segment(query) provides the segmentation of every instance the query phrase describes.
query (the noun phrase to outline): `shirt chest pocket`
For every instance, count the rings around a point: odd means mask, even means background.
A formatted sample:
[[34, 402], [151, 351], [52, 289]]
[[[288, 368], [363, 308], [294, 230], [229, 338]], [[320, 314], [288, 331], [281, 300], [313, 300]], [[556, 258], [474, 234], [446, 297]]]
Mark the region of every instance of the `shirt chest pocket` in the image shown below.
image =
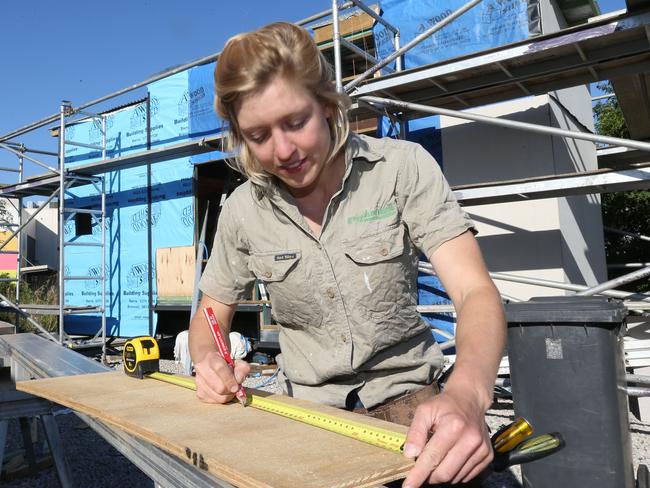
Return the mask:
[[409, 281], [411, 261], [411, 253], [405, 243], [405, 230], [403, 226], [399, 225], [369, 236], [363, 236], [353, 241], [346, 242], [344, 246], [344, 253], [352, 263], [350, 280], [353, 284], [352, 291], [356, 296], [355, 301], [359, 308], [366, 312], [367, 316], [374, 320], [380, 319], [387, 315], [397, 314], [401, 304], [406, 304], [413, 287]]
[[301, 329], [311, 326], [320, 326], [320, 320], [321, 314], [316, 306], [304, 268], [306, 264], [301, 262], [301, 252], [297, 250], [281, 250], [279, 251], [253, 253], [249, 261], [249, 268], [268, 290], [271, 304], [273, 318], [282, 326]]
[[368, 237], [362, 237], [355, 241], [347, 243], [345, 253], [351, 260], [360, 265], [370, 265], [390, 260], [402, 255], [404, 252], [404, 229], [401, 225], [396, 227]]

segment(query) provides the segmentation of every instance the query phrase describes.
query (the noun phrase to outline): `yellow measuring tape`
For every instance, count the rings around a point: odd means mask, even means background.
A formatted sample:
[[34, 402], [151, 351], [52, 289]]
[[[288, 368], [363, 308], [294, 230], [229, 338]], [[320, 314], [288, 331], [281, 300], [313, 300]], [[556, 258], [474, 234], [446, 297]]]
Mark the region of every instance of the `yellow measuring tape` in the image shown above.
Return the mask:
[[[271, 399], [248, 393], [248, 406], [292, 419], [339, 434], [347, 436], [372, 445], [398, 453], [402, 453], [407, 435], [371, 426], [315, 411]], [[155, 372], [145, 376], [190, 389], [196, 390], [195, 380], [191, 377], [181, 376]]]

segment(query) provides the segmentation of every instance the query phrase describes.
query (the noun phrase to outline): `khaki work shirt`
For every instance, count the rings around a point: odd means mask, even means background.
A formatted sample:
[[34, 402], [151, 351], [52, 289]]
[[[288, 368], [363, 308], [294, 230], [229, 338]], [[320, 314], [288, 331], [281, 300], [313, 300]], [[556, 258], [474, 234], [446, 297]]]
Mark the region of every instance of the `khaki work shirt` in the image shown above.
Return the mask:
[[332, 197], [324, 215], [320, 238], [314, 235], [300, 213], [290, 193], [282, 185], [274, 185], [266, 197], [257, 198], [250, 182], [240, 185], [226, 201], [220, 215], [212, 253], [200, 283], [200, 289], [210, 297], [228, 305], [250, 297], [255, 278], [265, 283], [270, 296], [273, 317], [280, 326], [281, 366], [289, 385], [288, 392], [295, 396], [343, 408], [348, 393], [356, 389], [359, 399], [368, 408], [432, 382], [442, 367], [442, 354], [428, 326], [417, 312], [417, 261], [423, 252], [428, 258], [443, 243], [465, 232], [473, 225], [459, 206], [433, 157], [416, 143], [387, 139], [378, 139], [351, 134], [344, 151], [346, 168], [342, 186]]

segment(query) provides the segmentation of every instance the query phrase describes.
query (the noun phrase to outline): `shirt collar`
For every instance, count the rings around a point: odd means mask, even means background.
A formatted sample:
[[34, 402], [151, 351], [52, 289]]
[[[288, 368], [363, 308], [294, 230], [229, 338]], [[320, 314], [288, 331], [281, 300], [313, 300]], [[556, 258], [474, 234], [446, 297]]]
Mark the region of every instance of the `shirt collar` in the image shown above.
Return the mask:
[[[384, 156], [372, 148], [369, 142], [375, 140], [368, 137], [350, 132], [345, 147], [345, 165], [346, 167], [343, 179], [344, 182], [350, 173], [353, 161], [359, 159], [364, 159], [371, 164], [383, 159]], [[293, 202], [293, 198], [288, 190], [276, 180], [271, 183], [268, 194], [271, 201], [281, 206], [280, 202], [284, 203]]]
[[346, 146], [346, 162], [356, 159], [364, 159], [369, 162], [372, 163], [376, 162], [383, 158], [383, 155], [373, 149], [369, 143], [370, 138], [360, 135], [351, 132], [348, 138]]

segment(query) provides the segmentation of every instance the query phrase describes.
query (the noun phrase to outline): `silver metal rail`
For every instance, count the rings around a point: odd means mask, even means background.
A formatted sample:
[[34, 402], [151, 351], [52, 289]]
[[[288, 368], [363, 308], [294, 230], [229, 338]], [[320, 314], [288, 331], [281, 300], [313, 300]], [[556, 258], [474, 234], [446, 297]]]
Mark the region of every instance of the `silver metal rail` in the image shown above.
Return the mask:
[[[101, 218], [100, 222], [101, 228], [101, 262], [103, 279], [101, 281], [101, 332], [102, 354], [102, 359], [106, 360], [106, 339], [107, 335], [106, 326], [106, 316], [107, 312], [106, 301], [106, 274], [107, 270], [106, 261], [106, 187], [105, 176], [101, 180]], [[105, 141], [106, 134], [104, 129], [104, 147], [106, 146]], [[105, 130], [105, 118], [103, 122]]]
[[15, 304], [11, 302], [8, 298], [1, 294], [0, 295], [0, 300], [2, 300], [4, 305], [6, 305], [13, 309], [19, 314], [25, 318], [29, 323], [43, 334], [49, 339], [56, 342], [56, 337], [44, 328], [41, 324], [36, 321], [28, 314], [24, 312]]
[[4, 144], [9, 145], [19, 150], [24, 153], [29, 152], [37, 154], [40, 154], [52, 156], [58, 156], [58, 153], [49, 151], [45, 151], [31, 148], [29, 148], [22, 143], [18, 143], [9, 141], [4, 142]]
[[[329, 9], [313, 15], [299, 21], [295, 23], [296, 25], [303, 26], [332, 15], [332, 9]], [[348, 1], [337, 7], [342, 10], [350, 7], [354, 4], [350, 1]]]
[[[557, 282], [549, 280], [519, 276], [505, 273], [489, 273], [493, 279], [504, 281], [514, 282], [552, 288], [580, 292], [588, 290], [590, 287], [583, 285]], [[650, 302], [650, 295], [644, 294], [640, 294], [610, 289], [603, 290], [598, 294], [620, 299], [633, 299], [645, 302]]]
[[650, 266], [650, 262], [643, 262], [641, 263], [617, 263], [607, 264], [608, 268], [615, 269], [636, 268], [642, 268]]
[[69, 102], [63, 102], [60, 107], [59, 134], [59, 173], [58, 218], [59, 224], [58, 228], [59, 250], [59, 267], [58, 271], [59, 301], [59, 326], [58, 343], [63, 344], [65, 332], [64, 327], [65, 286], [65, 262], [64, 258], [65, 240], [65, 214], [64, 210], [65, 194], [65, 138], [66, 116], [69, 112], [71, 108]]
[[[20, 304], [21, 283], [22, 275], [22, 257], [25, 251], [26, 243], [24, 239], [18, 239], [18, 250], [16, 274], [16, 287], [15, 294], [16, 304]], [[23, 199], [20, 195], [18, 198], [18, 226], [19, 228], [23, 226]], [[22, 154], [19, 158], [19, 164], [18, 181], [22, 182], [24, 178], [24, 158]], [[19, 322], [19, 314], [17, 312], [15, 317], [16, 321], [15, 325], [18, 326]]]
[[8, 151], [26, 159], [38, 165], [47, 169], [53, 173], [58, 174], [58, 170], [57, 169], [46, 164], [34, 158], [29, 157], [22, 152], [15, 149], [4, 143], [0, 143], [0, 147]]
[[481, 0], [472, 0], [467, 3], [431, 27], [385, 58], [378, 64], [370, 68], [350, 82], [345, 87], [345, 91], [349, 93], [360, 83], [403, 54], [407, 51], [447, 25], [481, 2]]
[[601, 292], [610, 290], [618, 286], [630, 283], [646, 277], [650, 275], [650, 265], [648, 267], [629, 273], [605, 282], [577, 293], [578, 296], [589, 296], [601, 293]]
[[389, 30], [395, 34], [399, 34], [399, 29], [394, 26], [388, 22], [367, 6], [360, 0], [351, 0], [352, 3], [371, 17], [376, 21], [381, 24]]
[[[354, 44], [339, 36], [339, 40], [340, 44], [344, 46], [350, 50], [354, 52], [368, 61], [373, 64], [377, 64], [381, 61], [362, 49], [358, 47]], [[391, 72], [395, 71], [391, 68], [387, 67], [385, 68]]]
[[[106, 356], [106, 283], [105, 247], [106, 243], [105, 232], [105, 180], [104, 176], [98, 177], [77, 176], [73, 174], [68, 175], [65, 166], [65, 149], [68, 144], [99, 150], [102, 155], [102, 160], [106, 159], [106, 119], [105, 115], [99, 115], [79, 110], [75, 112], [69, 101], [63, 101], [60, 108], [59, 133], [59, 224], [58, 228], [59, 246], [59, 271], [58, 275], [59, 291], [59, 302], [58, 306], [59, 326], [58, 342], [63, 344], [66, 339], [64, 318], [66, 314], [65, 293], [65, 285], [67, 281], [101, 280], [101, 307], [81, 311], [80, 313], [89, 312], [100, 312], [100, 330], [102, 349], [102, 361]], [[85, 275], [79, 276], [66, 275], [65, 258], [65, 249], [72, 246], [100, 247], [102, 268], [98, 276]], [[101, 146], [86, 144], [67, 140], [65, 136], [66, 126], [66, 118], [76, 113], [80, 113], [87, 117], [101, 121]], [[91, 184], [100, 195], [101, 203], [101, 209], [82, 209], [66, 207], [65, 202], [66, 190], [70, 181], [85, 181]], [[65, 224], [77, 214], [89, 214], [94, 223], [101, 226], [101, 242], [67, 242], [65, 238]]]
[[650, 237], [637, 233], [630, 232], [606, 226], [604, 226], [603, 229], [608, 232], [614, 233], [622, 235], [636, 238], [642, 240], [650, 242]]
[[338, 0], [332, 0], [333, 32], [334, 54], [335, 83], [337, 92], [343, 92], [342, 78], [341, 57], [341, 40], [339, 28], [339, 19]]
[[492, 117], [466, 112], [423, 105], [371, 96], [361, 96], [358, 100], [368, 103], [386, 107], [391, 107], [402, 110], [410, 110], [437, 115], [443, 115], [503, 127], [550, 135], [603, 143], [612, 145], [628, 147], [650, 152], [650, 143], [620, 138], [567, 130], [530, 123]]
[[573, 173], [539, 177], [535, 177], [485, 184], [452, 186], [456, 199], [464, 205], [481, 205], [485, 204], [532, 200], [537, 199], [625, 191], [637, 189], [647, 189], [650, 185], [650, 165], [643, 165], [629, 169], [584, 171]]
[[[549, 288], [580, 292], [591, 289], [587, 286], [569, 283], [558, 282], [550, 280], [529, 277], [497, 272], [490, 272], [491, 279], [526, 284]], [[610, 289], [606, 289], [598, 293], [612, 298], [627, 299], [632, 299], [644, 302], [650, 302], [650, 295], [646, 294], [621, 291]], [[422, 261], [418, 262], [418, 269], [423, 272], [430, 274], [435, 274], [430, 263]]]
[[[399, 50], [399, 30], [384, 19], [378, 15], [359, 0], [353, 0], [339, 7], [337, 0], [332, 0], [332, 9], [329, 11], [332, 15], [333, 41], [334, 61], [335, 83], [337, 91], [343, 92], [341, 58], [341, 45], [361, 56], [375, 65], [379, 64], [382, 62], [362, 49], [342, 38], [340, 34], [340, 10], [351, 7], [357, 7], [369, 15], [392, 32], [394, 37], [394, 44], [396, 51]], [[401, 58], [397, 57], [397, 71], [402, 70]], [[395, 70], [390, 69], [391, 72]]]
[[592, 96], [592, 101], [596, 101], [604, 99], [613, 98], [617, 97], [615, 93], [611, 93], [609, 94], [605, 94], [593, 97]]
[[3, 242], [0, 245], [0, 251], [31, 222], [46, 205], [56, 197], [56, 193], [54, 193], [42, 203], [44, 204], [38, 208], [25, 222], [20, 224], [18, 228]]
[[[400, 30], [388, 22], [383, 18], [368, 7], [360, 0], [352, 0], [353, 4], [366, 13], [370, 16], [376, 21], [381, 24], [393, 33], [393, 46], [395, 51], [400, 51]], [[398, 56], [396, 59], [396, 71], [402, 71], [402, 57]], [[391, 68], [390, 71], [394, 71]]]

